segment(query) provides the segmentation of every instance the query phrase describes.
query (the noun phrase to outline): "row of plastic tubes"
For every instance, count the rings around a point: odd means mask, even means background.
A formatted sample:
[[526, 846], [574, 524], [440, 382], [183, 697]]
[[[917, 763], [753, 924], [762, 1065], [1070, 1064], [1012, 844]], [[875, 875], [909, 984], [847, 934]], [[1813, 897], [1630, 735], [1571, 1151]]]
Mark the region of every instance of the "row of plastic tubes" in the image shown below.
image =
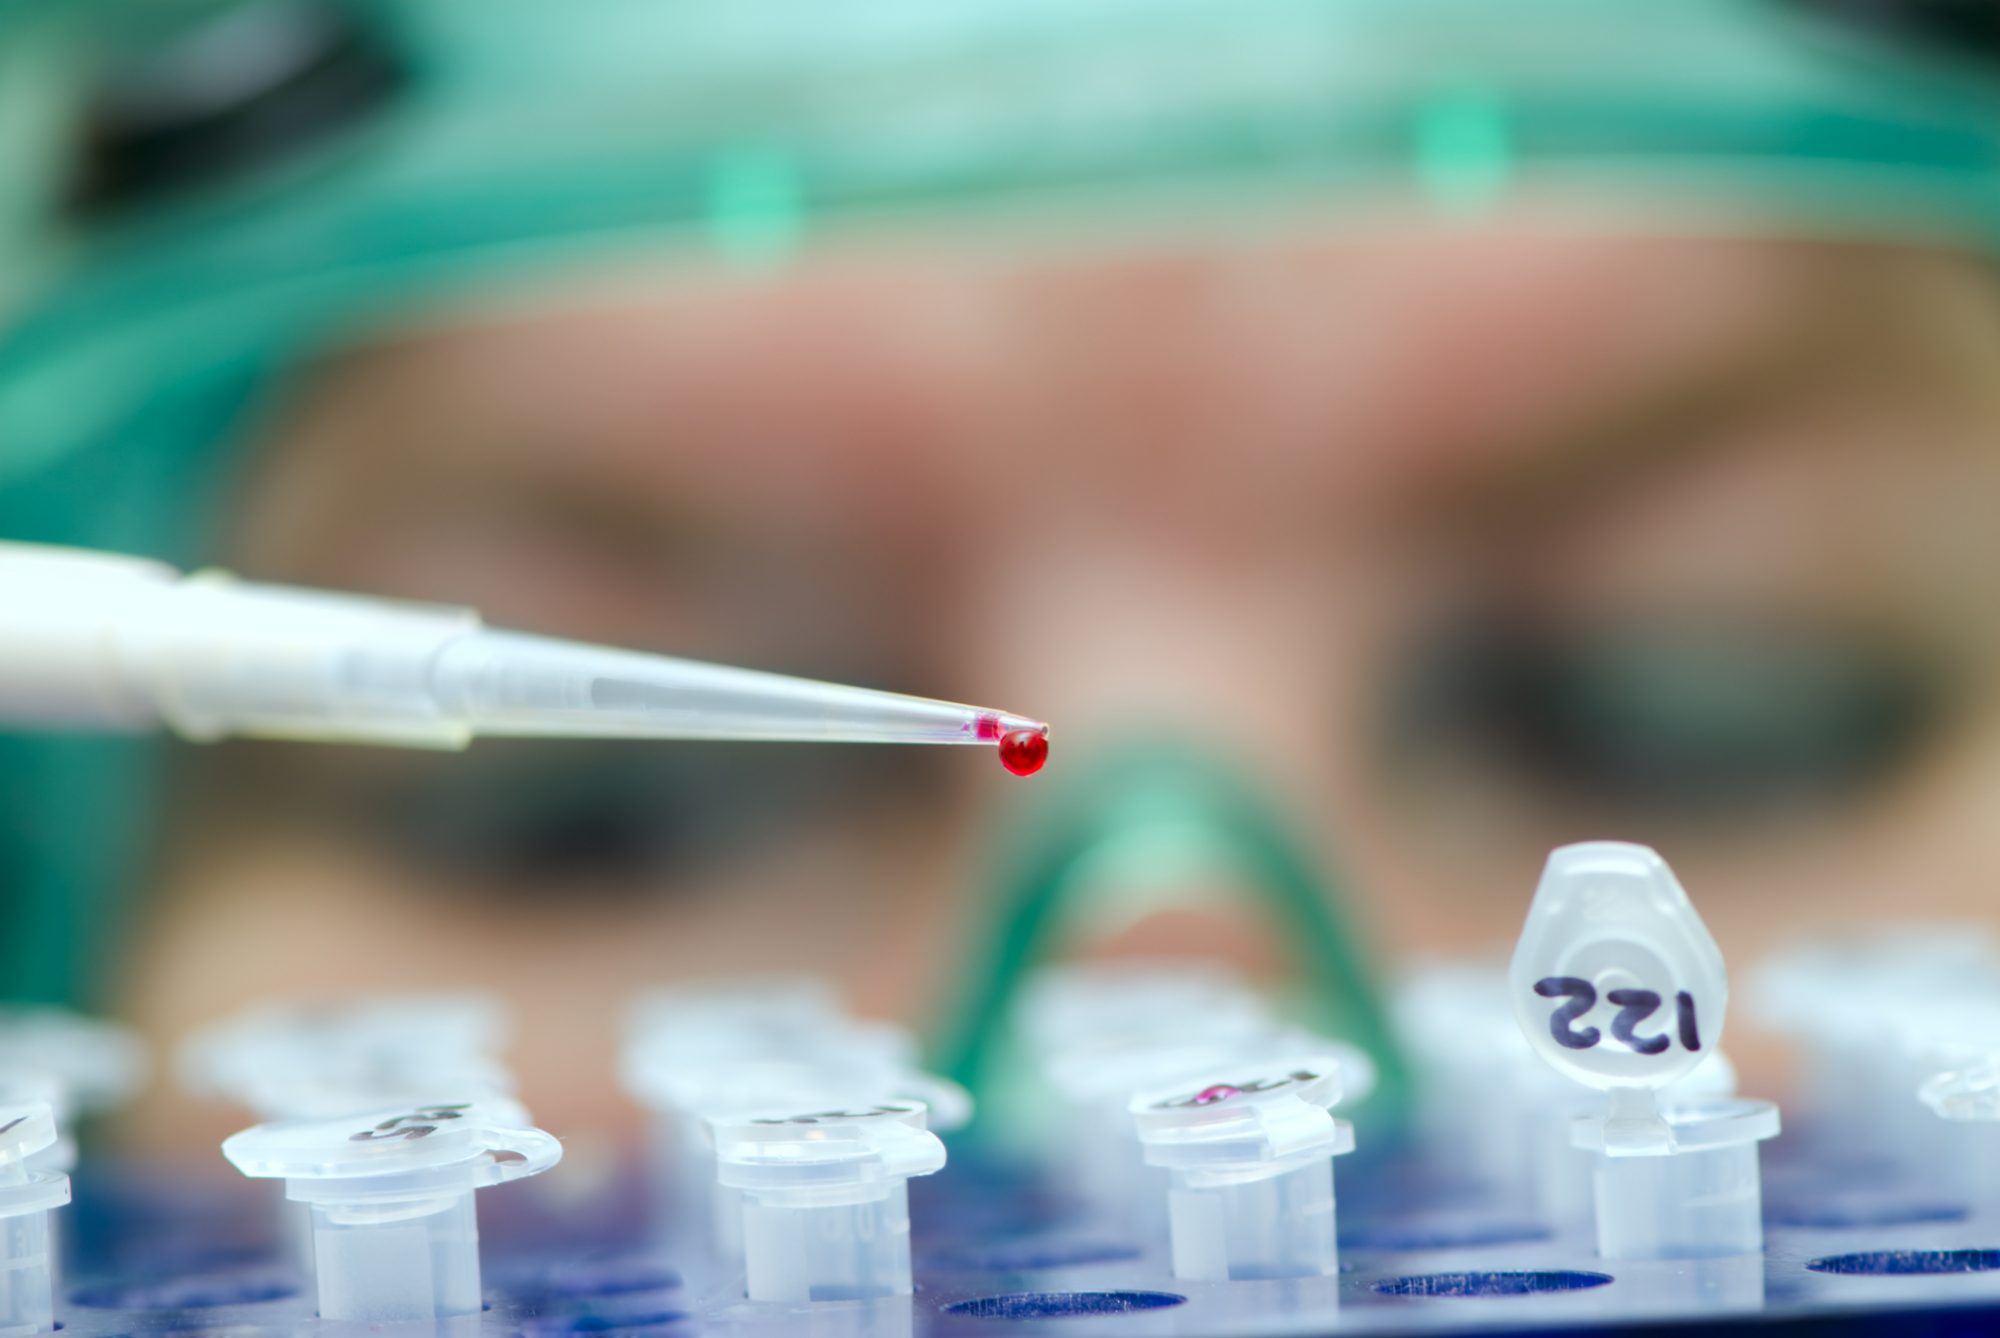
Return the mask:
[[[795, 1303], [910, 1293], [908, 1180], [943, 1168], [947, 1152], [936, 1134], [963, 1126], [973, 1109], [963, 1088], [920, 1070], [915, 1038], [903, 1028], [850, 1016], [822, 983], [775, 977], [656, 992], [632, 1009], [621, 1070], [625, 1088], [654, 1114], [656, 1194], [673, 1247], [711, 1271], [740, 1268], [750, 1300]], [[476, 995], [415, 995], [330, 1004], [263, 1004], [195, 1035], [178, 1054], [177, 1077], [190, 1092], [250, 1108], [263, 1122], [224, 1141], [223, 1156], [245, 1175], [281, 1180], [323, 1318], [377, 1322], [478, 1314], [481, 1302], [474, 1196], [479, 1188], [540, 1173], [560, 1161], [561, 1143], [532, 1124], [501, 1058], [506, 1019], [495, 1001]], [[1024, 996], [1021, 1024], [1041, 1056], [1044, 1088], [1074, 1109], [1083, 1137], [1111, 1155], [1085, 1164], [1168, 1168], [1177, 1270], [1190, 1277], [1323, 1274], [1334, 1270], [1331, 1158], [1353, 1147], [1351, 1127], [1327, 1113], [1343, 1089], [1372, 1083], [1372, 1067], [1360, 1052], [1281, 1025], [1247, 988], [1196, 965], [1047, 972]], [[121, 1029], [42, 1009], [0, 1024], [0, 1071], [24, 1074], [0, 1104], [0, 1211], [13, 1278], [0, 1332], [32, 1332], [52, 1321], [50, 1211], [67, 1201], [73, 1115], [121, 1103], [143, 1079], [143, 1054]]]
[[[1142, 1233], [1164, 1217], [1176, 1274], [1189, 1279], [1308, 1276], [1335, 1269], [1332, 1159], [1353, 1147], [1353, 1129], [1329, 1108], [1369, 1093], [1375, 1069], [1360, 1051], [1279, 1023], [1261, 998], [1225, 973], [1196, 965], [1071, 967], [1043, 973], [1020, 1000], [1014, 1028], [1029, 1077], [1002, 1123], [1032, 1133], [1094, 1207]], [[788, 977], [655, 992], [630, 1015], [622, 1075], [627, 1090], [654, 1113], [657, 1190], [679, 1244], [723, 1265], [740, 1263], [750, 1299], [791, 1302], [904, 1293], [910, 1286], [907, 1180], [944, 1166], [943, 1132], [971, 1117], [965, 1091], [920, 1069], [908, 1031], [848, 1016], [825, 986]], [[192, 1091], [245, 1106], [265, 1122], [225, 1142], [224, 1153], [245, 1174], [281, 1179], [301, 1210], [322, 1317], [379, 1320], [475, 1314], [481, 1305], [473, 1192], [554, 1166], [561, 1148], [511, 1096], [503, 1010], [482, 995], [423, 995], [315, 1006], [265, 1004], [195, 1035], [178, 1055], [178, 1078]], [[1964, 1181], [1963, 1150], [1934, 1136], [1939, 1117], [1962, 1126], [2000, 1121], [2000, 954], [1982, 934], [1958, 928], [1901, 931], [1793, 949], [1752, 974], [1753, 1010], [1803, 1046], [1822, 1132]], [[1558, 1081], [1528, 1052], [1505, 1004], [1498, 965], [1426, 968], [1397, 990], [1397, 1017], [1421, 1082], [1420, 1145], [1449, 1170], [1487, 1180], [1518, 1207], [1558, 1226], [1591, 1213], [1590, 1163], [1572, 1148], [1564, 1127], [1595, 1098]], [[123, 1103], [145, 1079], [144, 1052], [124, 1030], [49, 1009], [0, 1013], [0, 1247], [9, 1261], [54, 1263], [47, 1215], [67, 1200], [74, 1117]], [[13, 1286], [0, 1331], [32, 1331], [53, 1319], [48, 1288]], [[1719, 1052], [1683, 1082], [1685, 1097], [1727, 1096], [1735, 1077]], [[1165, 1213], [1145, 1166], [1165, 1168]]]
[[[1798, 1062], [1793, 1136], [1821, 1166], [1851, 1166], [1850, 1186], [1894, 1184], [1904, 1194], [1975, 1204], [2000, 1202], [2000, 950], [1984, 927], [1904, 923], [1798, 943], [1766, 959], [1747, 975], [1747, 1012], [1764, 1030], [1788, 1041]], [[1577, 1119], [1602, 1114], [1603, 1097], [1564, 1080], [1531, 1052], [1508, 1004], [1506, 975], [1500, 963], [1435, 963], [1410, 973], [1395, 994], [1393, 1011], [1423, 1097], [1417, 1109], [1417, 1148], [1424, 1163], [1482, 1191], [1489, 1206], [1560, 1231], [1587, 1226], [1606, 1209], [1588, 1157], [1579, 1155], [1572, 1132]], [[1718, 1107], [1736, 1091], [1737, 1072], [1721, 1049], [1661, 1095], [1685, 1103]], [[1756, 1248], [1756, 1201], [1748, 1201], [1737, 1234], [1707, 1229], [1700, 1245], [1710, 1251]]]

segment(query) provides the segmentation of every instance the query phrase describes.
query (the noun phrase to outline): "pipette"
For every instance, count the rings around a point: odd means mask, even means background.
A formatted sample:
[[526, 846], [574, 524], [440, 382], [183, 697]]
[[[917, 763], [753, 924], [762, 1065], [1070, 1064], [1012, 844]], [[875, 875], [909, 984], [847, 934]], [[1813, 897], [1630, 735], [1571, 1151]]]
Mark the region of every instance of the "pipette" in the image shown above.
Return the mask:
[[1508, 971], [1515, 1016], [1532, 1050], [1555, 1071], [1608, 1095], [1606, 1115], [1571, 1120], [1573, 1145], [1596, 1153], [1595, 1211], [1598, 1253], [1606, 1259], [1693, 1258], [1757, 1253], [1762, 1247], [1761, 1184], [1757, 1143], [1779, 1133], [1779, 1109], [1771, 1102], [1718, 1098], [1660, 1104], [1659, 1093], [1704, 1062], [1719, 1040], [1728, 996], [1722, 954], [1669, 866], [1649, 847], [1621, 842], [1588, 842], [1552, 851]]
[[68, 549], [6, 543], [0, 554], [0, 724], [132, 730], [164, 725], [197, 742], [235, 735], [460, 749], [479, 736], [593, 737], [993, 745], [1017, 775], [1037, 770], [1047, 753], [1047, 725], [1010, 712], [486, 628], [474, 610], [240, 582], [220, 571], [183, 576], [158, 562]]

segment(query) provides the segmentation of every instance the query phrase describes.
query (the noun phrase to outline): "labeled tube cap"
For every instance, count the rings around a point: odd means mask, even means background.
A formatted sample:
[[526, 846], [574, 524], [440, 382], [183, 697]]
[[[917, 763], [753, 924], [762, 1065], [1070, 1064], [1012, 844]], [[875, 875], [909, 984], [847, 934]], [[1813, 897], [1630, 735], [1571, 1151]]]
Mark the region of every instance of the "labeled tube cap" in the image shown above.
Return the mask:
[[1670, 868], [1650, 847], [1622, 842], [1592, 842], [1560, 847], [1550, 855], [1511, 962], [1509, 988], [1516, 1019], [1531, 1048], [1548, 1065], [1577, 1082], [1601, 1089], [1660, 1089], [1691, 1071], [1719, 1041], [1727, 1000], [1727, 976], [1721, 952]]

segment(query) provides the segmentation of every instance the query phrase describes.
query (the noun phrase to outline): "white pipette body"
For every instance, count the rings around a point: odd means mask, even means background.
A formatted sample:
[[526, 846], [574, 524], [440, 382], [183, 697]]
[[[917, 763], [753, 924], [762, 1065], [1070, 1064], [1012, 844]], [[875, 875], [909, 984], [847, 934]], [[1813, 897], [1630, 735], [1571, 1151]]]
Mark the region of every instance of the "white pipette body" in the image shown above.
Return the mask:
[[0, 542], [0, 725], [142, 731], [162, 724], [195, 741], [238, 735], [460, 749], [479, 735], [992, 744], [1013, 730], [1046, 731], [1041, 723], [997, 710], [486, 628], [473, 610], [238, 581], [219, 571], [184, 576], [157, 562], [69, 549]]

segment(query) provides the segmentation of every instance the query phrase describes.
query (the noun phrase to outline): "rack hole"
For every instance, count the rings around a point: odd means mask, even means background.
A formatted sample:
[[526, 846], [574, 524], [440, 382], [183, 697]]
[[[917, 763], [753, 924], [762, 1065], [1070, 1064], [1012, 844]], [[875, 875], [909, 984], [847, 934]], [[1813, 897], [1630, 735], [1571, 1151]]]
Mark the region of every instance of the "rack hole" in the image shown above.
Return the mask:
[[1611, 1275], [1586, 1270], [1500, 1270], [1421, 1274], [1388, 1279], [1374, 1284], [1374, 1290], [1380, 1294], [1411, 1297], [1468, 1297], [1513, 1296], [1581, 1290], [1603, 1286], [1615, 1280]]
[[618, 1316], [583, 1315], [560, 1317], [537, 1317], [523, 1322], [522, 1331], [531, 1338], [653, 1338], [680, 1331], [690, 1320], [689, 1314], [679, 1311], [659, 1311], [649, 1313]]
[[962, 1316], [997, 1319], [1035, 1319], [1120, 1314], [1164, 1308], [1184, 1304], [1186, 1297], [1171, 1293], [1151, 1291], [1103, 1291], [1099, 1292], [1049, 1292], [1003, 1294], [955, 1303], [944, 1308], [946, 1313]]
[[1868, 1251], [1820, 1257], [1807, 1262], [1807, 1268], [1815, 1272], [1852, 1275], [1919, 1275], [1980, 1272], [2000, 1268], [2000, 1249], [1972, 1249], [1923, 1249]]

